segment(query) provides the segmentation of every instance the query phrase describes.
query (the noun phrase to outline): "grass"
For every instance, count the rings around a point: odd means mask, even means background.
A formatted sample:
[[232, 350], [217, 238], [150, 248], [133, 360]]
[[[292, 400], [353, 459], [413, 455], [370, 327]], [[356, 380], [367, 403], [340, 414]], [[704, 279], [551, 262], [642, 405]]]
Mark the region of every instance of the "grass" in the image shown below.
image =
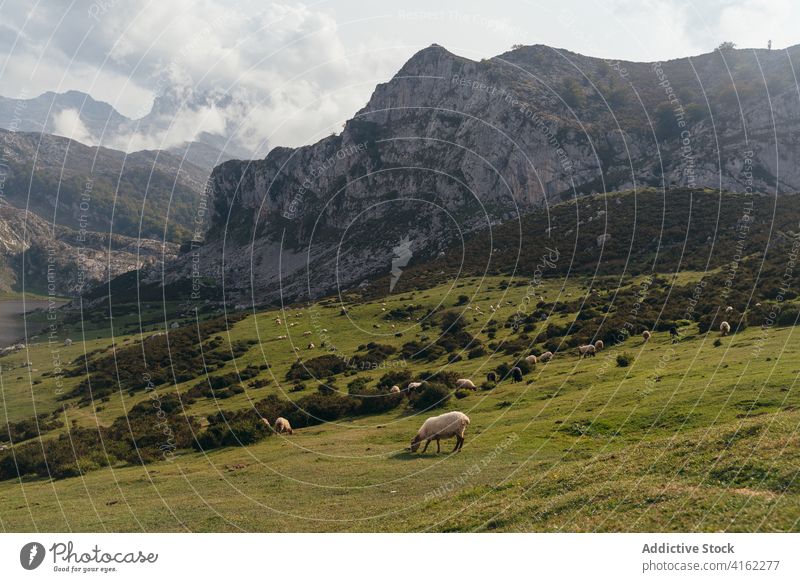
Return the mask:
[[[174, 460], [140, 467], [119, 465], [56, 481], [29, 478], [0, 482], [0, 528], [9, 531], [800, 531], [800, 436], [800, 400], [795, 384], [800, 368], [793, 327], [745, 330], [712, 345], [718, 334], [698, 334], [696, 326], [685, 326], [679, 343], [671, 345], [668, 333], [658, 333], [646, 344], [638, 336], [600, 352], [596, 358], [580, 360], [570, 350], [559, 353], [551, 363], [537, 366], [520, 384], [502, 382], [493, 390], [472, 392], [448, 406], [467, 412], [472, 420], [463, 452], [457, 455], [411, 455], [404, 450], [422, 420], [403, 407], [380, 415], [352, 418], [296, 431], [294, 436], [269, 438], [247, 447], [226, 448], [203, 453], [182, 450]], [[438, 328], [422, 330], [416, 321], [387, 322], [386, 313], [409, 302], [452, 307], [461, 293], [483, 307], [500, 304], [496, 339], [489, 340], [484, 330], [489, 316], [467, 311], [468, 330], [485, 344], [513, 337], [502, 324], [517, 308], [527, 287], [505, 287], [503, 277], [461, 280], [452, 290], [449, 284], [349, 306], [344, 317], [336, 300], [286, 312], [264, 311], [243, 320], [221, 335], [227, 345], [245, 339], [260, 340], [213, 375], [269, 362], [258, 378], [271, 380], [265, 388], [246, 388], [245, 392], [224, 400], [199, 398], [187, 411], [198, 416], [245, 407], [273, 392], [294, 400], [317, 389], [311, 380], [304, 392], [292, 392], [283, 375], [296, 358], [289, 341], [275, 338], [288, 332], [302, 357], [325, 353], [305, 346], [328, 328], [328, 340], [343, 354], [351, 354], [369, 340], [399, 346], [412, 339], [437, 338]], [[120, 391], [97, 409], [59, 400], [50, 375], [52, 353], [47, 343], [31, 343], [29, 350], [1, 358], [3, 407], [0, 421], [17, 420], [64, 406], [65, 427], [108, 424], [148, 396]], [[64, 363], [92, 350], [110, 350], [108, 322], [87, 322], [86, 341], [57, 348]], [[461, 376], [481, 380], [488, 370], [515, 358], [498, 353], [450, 365]], [[561, 280], [546, 280], [537, 291], [549, 302], [569, 296], [569, 302], [587, 293], [585, 280], [571, 278], [565, 288]], [[389, 362], [417, 373], [445, 366], [444, 360], [420, 363], [393, 357]], [[127, 318], [113, 323], [128, 333], [114, 333], [117, 347], [138, 340]], [[342, 391], [355, 376], [377, 381], [385, 368], [337, 378], [335, 387]], [[158, 393], [183, 392], [203, 378], [159, 388]], [[575, 314], [563, 313], [537, 325], [572, 320]], [[630, 366], [618, 367], [615, 357], [623, 352], [631, 356]], [[79, 323], [62, 333], [79, 339]], [[65, 389], [75, 385], [81, 378], [64, 378]], [[20, 366], [27, 359], [35, 364], [30, 370]]]

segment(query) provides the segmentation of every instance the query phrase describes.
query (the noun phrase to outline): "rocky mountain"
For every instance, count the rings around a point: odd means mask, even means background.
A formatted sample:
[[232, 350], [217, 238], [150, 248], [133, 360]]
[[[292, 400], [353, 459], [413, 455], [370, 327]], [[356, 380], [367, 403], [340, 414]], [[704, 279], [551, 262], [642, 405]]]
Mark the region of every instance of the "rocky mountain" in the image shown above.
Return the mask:
[[23, 291], [45, 294], [51, 291], [59, 296], [74, 296], [124, 273], [138, 269], [153, 269], [174, 258], [179, 250], [176, 244], [130, 237], [78, 231], [62, 226], [54, 226], [35, 214], [4, 205], [0, 207], [0, 292]]
[[[107, 103], [93, 99], [90, 95], [77, 91], [68, 91], [63, 93], [47, 92], [35, 98], [15, 98], [0, 97], [0, 128], [8, 130], [62, 135], [63, 127], [79, 121], [86, 134], [78, 138], [87, 145], [100, 145], [115, 149], [131, 150], [127, 145], [132, 135], [156, 136], [168, 130], [177, 110], [192, 104], [176, 103], [166, 97], [157, 97], [151, 111], [141, 119], [129, 119]], [[167, 144], [163, 150], [209, 172], [216, 165], [229, 159], [247, 157], [248, 152], [225, 137], [201, 132], [193, 140]]]
[[728, 50], [661, 63], [613, 62], [543, 46], [521, 47], [494, 58], [478, 62], [459, 57], [436, 45], [416, 53], [390, 81], [377, 87], [367, 105], [346, 123], [342, 133], [298, 149], [274, 148], [264, 160], [226, 162], [213, 170], [214, 206], [206, 244], [178, 261], [167, 273], [166, 285], [188, 277], [198, 266], [204, 275], [222, 277], [229, 300], [261, 303], [279, 298], [303, 299], [361, 283], [366, 278], [388, 274], [399, 247], [411, 252], [412, 262], [437, 256], [460, 238], [560, 200], [606, 191], [649, 187], [716, 188], [733, 191], [782, 193], [800, 190], [800, 170], [793, 162], [800, 153], [800, 105], [792, 62], [800, 58], [800, 45], [783, 51]]
[[0, 130], [0, 170], [2, 178], [1, 202], [32, 211], [47, 221], [71, 228], [103, 233], [114, 233], [136, 238], [163, 239], [174, 242], [190, 238], [194, 235], [196, 217], [203, 199], [208, 177], [205, 170], [165, 152], [145, 151], [132, 154], [101, 147], [89, 147], [72, 140], [47, 134]]

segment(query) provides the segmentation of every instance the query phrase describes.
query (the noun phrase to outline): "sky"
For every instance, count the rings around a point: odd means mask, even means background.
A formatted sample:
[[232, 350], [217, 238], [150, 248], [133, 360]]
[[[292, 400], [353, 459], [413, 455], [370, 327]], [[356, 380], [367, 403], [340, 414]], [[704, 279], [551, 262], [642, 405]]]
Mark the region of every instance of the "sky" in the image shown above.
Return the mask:
[[[417, 51], [435, 42], [461, 56], [477, 59], [498, 55], [516, 44], [544, 44], [593, 56], [624, 60], [655, 61], [707, 53], [723, 41], [733, 41], [740, 47], [765, 47], [770, 39], [774, 50], [799, 43], [794, 24], [800, 21], [800, 3], [789, 0], [570, 0], [546, 1], [462, 0], [393, 2], [350, 0], [299, 3], [250, 0], [0, 0], [0, 94], [7, 97], [35, 96], [46, 91], [80, 90], [109, 103], [129, 118], [141, 118], [151, 111], [156, 97], [172, 117], [168, 135], [134, 135], [124, 149], [163, 146], [189, 139], [200, 131], [222, 136], [235, 128], [236, 137], [246, 149], [311, 143], [337, 129], [365, 104], [376, 84], [387, 80]], [[61, 134], [91, 142], [77, 114], [66, 113], [58, 121]]]

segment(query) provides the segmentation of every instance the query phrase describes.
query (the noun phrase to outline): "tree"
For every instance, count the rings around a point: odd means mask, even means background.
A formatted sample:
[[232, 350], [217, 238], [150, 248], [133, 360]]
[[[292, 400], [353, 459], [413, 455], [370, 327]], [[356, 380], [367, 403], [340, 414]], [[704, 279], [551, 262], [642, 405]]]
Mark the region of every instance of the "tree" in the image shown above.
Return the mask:
[[730, 41], [727, 41], [723, 42], [715, 49], [721, 52], [722, 51], [732, 50], [736, 48], [736, 44], [734, 42]]

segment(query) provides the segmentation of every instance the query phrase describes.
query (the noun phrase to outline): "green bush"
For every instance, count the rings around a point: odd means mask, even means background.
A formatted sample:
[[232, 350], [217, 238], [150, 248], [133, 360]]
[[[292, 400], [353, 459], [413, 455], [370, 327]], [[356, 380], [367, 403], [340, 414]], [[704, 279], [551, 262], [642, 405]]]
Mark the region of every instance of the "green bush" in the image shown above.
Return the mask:
[[445, 385], [432, 382], [426, 382], [422, 388], [411, 395], [409, 402], [411, 407], [417, 410], [425, 410], [442, 407], [446, 406], [450, 398], [450, 391]]

